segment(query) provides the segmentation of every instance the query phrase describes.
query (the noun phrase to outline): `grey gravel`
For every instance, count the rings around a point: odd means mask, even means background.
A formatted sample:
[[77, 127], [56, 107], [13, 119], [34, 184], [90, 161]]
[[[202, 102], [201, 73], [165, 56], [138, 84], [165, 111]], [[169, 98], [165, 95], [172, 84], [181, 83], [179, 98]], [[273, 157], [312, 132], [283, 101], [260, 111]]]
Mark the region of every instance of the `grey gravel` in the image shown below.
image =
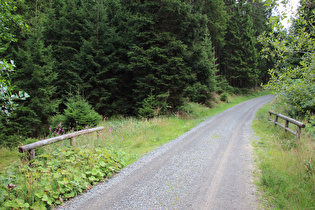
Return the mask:
[[253, 163], [251, 151], [251, 140], [253, 133], [250, 125], [258, 108], [273, 98], [269, 95], [253, 99], [233, 107], [205, 121], [176, 139], [145, 155], [136, 162], [128, 166], [107, 182], [101, 183], [88, 192], [69, 201], [56, 209], [243, 209], [259, 209], [259, 204], [257, 200], [256, 189], [252, 181]]

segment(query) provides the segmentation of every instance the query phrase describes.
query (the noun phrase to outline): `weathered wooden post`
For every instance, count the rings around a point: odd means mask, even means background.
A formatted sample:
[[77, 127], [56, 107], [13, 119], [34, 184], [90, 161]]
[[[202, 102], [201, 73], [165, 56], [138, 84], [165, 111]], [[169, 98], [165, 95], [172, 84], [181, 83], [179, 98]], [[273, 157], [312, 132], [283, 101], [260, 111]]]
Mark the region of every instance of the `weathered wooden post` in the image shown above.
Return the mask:
[[289, 125], [289, 121], [287, 119], [285, 122], [285, 132], [286, 132]]
[[278, 119], [278, 115], [275, 115], [274, 127], [275, 125], [276, 127]]
[[70, 141], [70, 145], [73, 146], [75, 146], [75, 136], [74, 134]]
[[30, 160], [34, 159], [35, 157], [35, 149], [39, 147], [45, 146], [49, 144], [67, 139], [71, 139], [70, 142], [71, 146], [74, 146], [75, 144], [75, 137], [81, 135], [87, 134], [88, 133], [97, 132], [104, 129], [103, 125], [102, 127], [93, 128], [91, 129], [83, 130], [68, 134], [66, 134], [43, 140], [26, 145], [20, 146], [19, 148], [19, 152], [21, 153], [28, 152]]
[[29, 152], [29, 160], [31, 160], [35, 158], [35, 149], [31, 149]]
[[297, 126], [296, 139], [297, 137], [298, 141], [300, 141], [301, 133], [301, 127], [299, 126]]

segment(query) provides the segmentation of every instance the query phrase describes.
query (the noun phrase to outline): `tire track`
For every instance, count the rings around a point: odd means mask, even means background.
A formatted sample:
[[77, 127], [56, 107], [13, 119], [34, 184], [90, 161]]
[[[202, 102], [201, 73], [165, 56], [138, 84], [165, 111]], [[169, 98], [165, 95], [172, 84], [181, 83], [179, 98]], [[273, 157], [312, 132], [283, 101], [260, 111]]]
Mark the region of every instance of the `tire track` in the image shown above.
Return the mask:
[[214, 200], [216, 192], [217, 192], [219, 187], [227, 164], [226, 164], [231, 153], [232, 147], [234, 146], [235, 140], [240, 134], [241, 133], [240, 131], [243, 126], [244, 128], [245, 123], [248, 121], [248, 117], [253, 113], [254, 109], [253, 107], [251, 110], [240, 123], [237, 127], [235, 131], [234, 131], [231, 139], [227, 147], [221, 160], [218, 165], [219, 165], [218, 169], [217, 170], [213, 177], [208, 191], [206, 196], [207, 200], [204, 206], [200, 206], [200, 209], [212, 209], [213, 200]]

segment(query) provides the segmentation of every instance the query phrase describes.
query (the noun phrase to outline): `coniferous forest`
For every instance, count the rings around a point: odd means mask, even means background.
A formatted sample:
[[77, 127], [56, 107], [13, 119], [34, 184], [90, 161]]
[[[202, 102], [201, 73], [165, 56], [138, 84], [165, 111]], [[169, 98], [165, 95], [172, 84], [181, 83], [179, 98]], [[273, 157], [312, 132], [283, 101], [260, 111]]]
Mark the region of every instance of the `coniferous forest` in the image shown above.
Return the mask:
[[[3, 32], [1, 36], [1, 63], [11, 69], [7, 75], [0, 77], [13, 89], [2, 92], [2, 96], [16, 94], [16, 99], [2, 104], [2, 112], [0, 116], [1, 144], [13, 144], [23, 137], [35, 137], [61, 122], [65, 113], [72, 114], [78, 109], [93, 109], [98, 113], [90, 112], [85, 115], [101, 116], [108, 117], [115, 115], [146, 117], [151, 117], [178, 110], [186, 100], [207, 105], [213, 100], [213, 93], [245, 93], [248, 89], [257, 87], [268, 80], [268, 69], [273, 66], [273, 59], [261, 56], [262, 45], [257, 41], [260, 34], [272, 31], [268, 19], [271, 15], [271, 9], [259, 1], [233, 0], [56, 0], [42, 0], [26, 1], [20, 0], [1, 2], [1, 12], [10, 11], [11, 19], [1, 25]], [[83, 121], [83, 125], [94, 122]], [[67, 122], [75, 124], [79, 122]]]

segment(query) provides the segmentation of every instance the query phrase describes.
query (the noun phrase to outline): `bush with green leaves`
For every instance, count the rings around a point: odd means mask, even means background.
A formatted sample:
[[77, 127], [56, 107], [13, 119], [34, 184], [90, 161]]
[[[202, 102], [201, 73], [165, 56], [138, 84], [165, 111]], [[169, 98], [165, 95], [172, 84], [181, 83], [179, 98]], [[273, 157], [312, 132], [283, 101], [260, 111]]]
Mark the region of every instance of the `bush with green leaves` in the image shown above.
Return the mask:
[[96, 126], [100, 121], [102, 117], [101, 117], [83, 97], [77, 95], [69, 98], [67, 103], [66, 104], [66, 109], [64, 110], [64, 114], [60, 114], [53, 117], [50, 121], [53, 129], [60, 127], [60, 123], [62, 124], [64, 129], [67, 130], [72, 130], [70, 129], [78, 130], [85, 129], [87, 125], [88, 126], [93, 127], [91, 126]]
[[305, 128], [307, 132], [315, 138], [315, 114], [313, 117], [312, 115], [308, 121], [310, 123], [306, 124], [306, 128]]
[[228, 102], [228, 98], [229, 94], [225, 92], [220, 95], [220, 100], [224, 102]]
[[[275, 32], [267, 34], [266, 33], [260, 37], [260, 42], [264, 45], [263, 51], [266, 57], [276, 61], [273, 69], [269, 69], [270, 78], [269, 82], [264, 87], [271, 90], [279, 100], [279, 107], [282, 107], [286, 113], [293, 117], [298, 116], [309, 119], [315, 111], [315, 101], [314, 97], [315, 93], [315, 40], [314, 19], [315, 5], [311, 4], [312, 0], [301, 0], [301, 5], [298, 9], [291, 30], [287, 31], [275, 17], [272, 17], [273, 27], [276, 28]], [[293, 59], [299, 62], [292, 62]]]
[[57, 150], [50, 154], [42, 154], [31, 161], [31, 166], [27, 163], [16, 163], [0, 173], [0, 209], [21, 209], [25, 208], [38, 209], [46, 209], [61, 204], [65, 201], [89, 189], [98, 182], [110, 177], [115, 173], [119, 172], [121, 168], [125, 165], [123, 158], [126, 154], [119, 150], [114, 151], [101, 148], [92, 149], [86, 148], [65, 147], [65, 148]]

